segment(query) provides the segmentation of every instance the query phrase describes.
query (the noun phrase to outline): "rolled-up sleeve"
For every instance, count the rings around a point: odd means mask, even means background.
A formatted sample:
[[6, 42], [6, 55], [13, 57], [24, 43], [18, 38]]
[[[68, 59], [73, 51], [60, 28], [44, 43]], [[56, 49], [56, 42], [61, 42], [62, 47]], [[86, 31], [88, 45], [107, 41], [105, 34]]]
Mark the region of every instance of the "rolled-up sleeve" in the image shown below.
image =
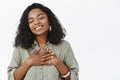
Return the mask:
[[78, 63], [76, 59], [72, 49], [69, 43], [67, 43], [67, 48], [66, 46], [67, 49], [65, 59], [65, 63], [70, 69], [70, 73], [71, 71], [70, 76], [70, 80], [78, 80], [79, 78], [79, 68]]
[[15, 70], [19, 67], [21, 63], [20, 59], [21, 57], [19, 48], [15, 48], [13, 52], [12, 58], [10, 63], [7, 69], [8, 73], [8, 80], [14, 80], [14, 75], [13, 74]]

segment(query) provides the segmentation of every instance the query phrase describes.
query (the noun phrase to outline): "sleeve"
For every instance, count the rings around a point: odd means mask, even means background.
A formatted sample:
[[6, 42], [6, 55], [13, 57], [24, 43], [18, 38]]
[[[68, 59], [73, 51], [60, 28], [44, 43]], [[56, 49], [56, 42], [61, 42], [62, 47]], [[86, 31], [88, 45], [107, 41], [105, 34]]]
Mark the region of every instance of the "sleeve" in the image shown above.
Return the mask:
[[79, 68], [78, 63], [76, 59], [72, 49], [69, 43], [67, 41], [67, 45], [66, 48], [67, 48], [65, 57], [64, 61], [65, 59], [65, 63], [70, 69], [70, 73], [71, 71], [70, 76], [70, 80], [79, 80], [79, 74], [78, 76]]
[[21, 59], [20, 50], [19, 48], [15, 48], [13, 52], [12, 58], [10, 63], [7, 69], [8, 75], [8, 80], [14, 80], [14, 75], [13, 74], [15, 70], [19, 67], [21, 63]]

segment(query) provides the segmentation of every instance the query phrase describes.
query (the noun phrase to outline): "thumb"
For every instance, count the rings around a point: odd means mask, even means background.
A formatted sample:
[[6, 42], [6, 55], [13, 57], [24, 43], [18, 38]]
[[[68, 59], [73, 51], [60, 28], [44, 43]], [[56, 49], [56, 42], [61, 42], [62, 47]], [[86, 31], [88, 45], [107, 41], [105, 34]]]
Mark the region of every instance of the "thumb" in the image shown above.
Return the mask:
[[37, 54], [40, 52], [37, 50], [36, 50], [32, 53]]

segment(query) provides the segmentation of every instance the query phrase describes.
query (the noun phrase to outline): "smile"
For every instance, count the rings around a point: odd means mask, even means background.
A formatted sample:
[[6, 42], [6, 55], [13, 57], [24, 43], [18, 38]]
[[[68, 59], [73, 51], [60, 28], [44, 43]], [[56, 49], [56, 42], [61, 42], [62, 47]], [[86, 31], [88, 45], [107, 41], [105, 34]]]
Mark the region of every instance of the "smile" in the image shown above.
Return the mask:
[[43, 26], [38, 26], [33, 29], [38, 30], [42, 29]]

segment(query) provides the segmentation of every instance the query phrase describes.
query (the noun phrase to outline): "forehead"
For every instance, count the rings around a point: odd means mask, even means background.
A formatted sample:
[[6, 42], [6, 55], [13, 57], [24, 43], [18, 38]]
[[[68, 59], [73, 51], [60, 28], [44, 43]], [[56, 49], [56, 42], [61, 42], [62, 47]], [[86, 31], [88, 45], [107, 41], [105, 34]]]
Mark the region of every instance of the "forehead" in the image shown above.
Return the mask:
[[44, 12], [41, 10], [37, 8], [36, 9], [32, 9], [28, 14], [28, 17], [33, 17], [39, 15], [46, 15], [45, 12]]

